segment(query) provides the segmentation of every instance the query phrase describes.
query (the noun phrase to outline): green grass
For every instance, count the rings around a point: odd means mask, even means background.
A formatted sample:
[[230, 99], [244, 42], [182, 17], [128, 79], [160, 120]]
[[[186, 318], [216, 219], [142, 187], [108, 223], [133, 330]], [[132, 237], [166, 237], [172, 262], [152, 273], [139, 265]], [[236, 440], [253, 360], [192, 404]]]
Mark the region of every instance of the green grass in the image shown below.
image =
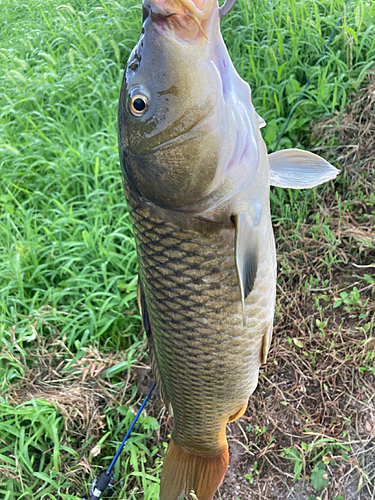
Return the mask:
[[[0, 471], [8, 480], [6, 488], [0, 485], [0, 493], [7, 500], [23, 498], [74, 498], [85, 493], [85, 483], [89, 481], [89, 467], [81, 464], [107, 465], [132, 415], [130, 408], [137, 400], [131, 365], [144, 356], [145, 343], [135, 302], [137, 266], [134, 240], [122, 190], [117, 147], [116, 112], [123, 69], [141, 30], [141, 4], [133, 0], [122, 1], [76, 0], [64, 5], [54, 1], [26, 2], [19, 0], [0, 1], [0, 385], [1, 389], [0, 444]], [[375, 38], [372, 33], [375, 5], [352, 1], [319, 68], [313, 68], [343, 8], [344, 1], [240, 0], [237, 8], [222, 22], [222, 30], [235, 65], [242, 77], [251, 84], [255, 109], [266, 119], [265, 140], [270, 147], [308, 79], [312, 75], [310, 86], [280, 146], [308, 146], [310, 121], [344, 108], [349, 95], [375, 60]], [[40, 398], [33, 400], [23, 394], [21, 406], [10, 396], [38, 372], [41, 360], [49, 357], [61, 380], [82, 380], [89, 353], [95, 348], [108, 357], [117, 356], [106, 378], [106, 391], [128, 391], [118, 414], [116, 402], [106, 408], [100, 434], [75, 441], [61, 406]], [[115, 473], [123, 480], [122, 493], [125, 498], [156, 499], [161, 452], [150, 440], [155, 423], [143, 424]], [[329, 234], [329, 221], [314, 214], [320, 201], [315, 192], [296, 192], [277, 190], [271, 195], [275, 223], [297, 228], [310, 217], [312, 236], [318, 238], [325, 227]], [[327, 273], [333, 266], [337, 241], [328, 234]], [[101, 454], [95, 458], [88, 453], [101, 438]], [[344, 212], [358, 193], [352, 191], [341, 207]], [[343, 175], [337, 183], [344, 191], [348, 178]]]
[[[311, 82], [294, 118], [288, 128], [288, 132], [282, 141], [280, 146], [290, 147], [304, 142], [310, 121], [337, 110], [343, 110], [347, 102], [348, 91], [359, 82], [367, 70], [373, 65], [375, 57], [375, 40], [371, 35], [373, 31], [374, 7], [360, 2], [350, 2], [347, 10], [318, 68], [316, 64], [343, 10], [344, 2], [336, 0], [329, 2], [282, 0], [278, 2], [252, 1], [242, 1], [234, 14], [223, 22], [223, 32], [233, 60], [241, 76], [250, 83], [253, 90], [253, 102], [256, 108], [269, 124], [265, 132], [265, 139], [268, 145], [274, 142], [284, 125], [286, 117], [296, 102], [307, 80], [311, 77]], [[233, 28], [238, 23], [239, 27]]]

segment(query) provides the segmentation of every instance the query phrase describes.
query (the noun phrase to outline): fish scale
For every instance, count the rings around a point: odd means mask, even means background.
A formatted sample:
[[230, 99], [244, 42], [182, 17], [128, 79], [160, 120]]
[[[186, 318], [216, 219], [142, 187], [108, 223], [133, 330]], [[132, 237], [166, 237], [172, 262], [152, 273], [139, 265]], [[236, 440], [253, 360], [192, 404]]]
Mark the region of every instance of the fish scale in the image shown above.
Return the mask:
[[185, 449], [192, 452], [198, 448], [201, 455], [214, 456], [223, 446], [223, 437], [228, 419], [244, 405], [257, 383], [263, 339], [268, 343], [272, 322], [275, 294], [274, 286], [275, 260], [272, 229], [265, 224], [263, 232], [268, 241], [264, 247], [267, 251], [259, 259], [257, 277], [253, 290], [246, 302], [247, 326], [243, 327], [240, 295], [234, 257], [234, 227], [229, 217], [223, 217], [220, 223], [202, 220], [191, 215], [173, 212], [152, 205], [130, 191], [129, 186], [125, 180], [125, 190], [137, 246], [141, 280], [145, 296], [157, 362], [165, 392], [173, 407], [175, 422], [173, 434], [175, 441]]

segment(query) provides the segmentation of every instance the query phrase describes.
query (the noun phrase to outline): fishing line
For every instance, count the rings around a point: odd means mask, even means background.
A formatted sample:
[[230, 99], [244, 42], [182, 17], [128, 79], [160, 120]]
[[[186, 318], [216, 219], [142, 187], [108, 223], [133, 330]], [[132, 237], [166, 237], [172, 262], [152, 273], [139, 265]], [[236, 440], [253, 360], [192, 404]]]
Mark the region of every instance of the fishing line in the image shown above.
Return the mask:
[[[308, 80], [305, 85], [303, 90], [300, 95], [297, 101], [289, 115], [288, 119], [281, 133], [276, 140], [276, 144], [272, 151], [275, 152], [283, 136], [286, 131], [295, 112], [304, 94], [308, 87], [313, 76], [315, 76], [315, 72]], [[317, 62], [314, 67], [314, 69], [318, 67], [324, 55], [330, 44], [337, 29], [351, 0], [347, 0], [341, 15], [336, 24], [329, 39], [324, 48]]]

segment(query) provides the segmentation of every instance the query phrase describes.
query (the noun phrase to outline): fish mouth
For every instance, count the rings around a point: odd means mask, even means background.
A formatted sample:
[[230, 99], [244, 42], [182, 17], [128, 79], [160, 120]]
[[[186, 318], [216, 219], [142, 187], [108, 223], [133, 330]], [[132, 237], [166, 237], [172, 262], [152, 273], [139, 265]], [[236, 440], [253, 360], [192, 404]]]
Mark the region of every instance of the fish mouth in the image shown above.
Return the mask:
[[217, 13], [217, 19], [219, 19], [219, 13], [218, 0], [144, 0], [143, 6], [144, 20], [150, 15], [157, 29], [165, 34], [166, 30], [173, 32], [178, 37], [188, 41], [193, 41], [200, 37], [209, 40], [209, 22]]

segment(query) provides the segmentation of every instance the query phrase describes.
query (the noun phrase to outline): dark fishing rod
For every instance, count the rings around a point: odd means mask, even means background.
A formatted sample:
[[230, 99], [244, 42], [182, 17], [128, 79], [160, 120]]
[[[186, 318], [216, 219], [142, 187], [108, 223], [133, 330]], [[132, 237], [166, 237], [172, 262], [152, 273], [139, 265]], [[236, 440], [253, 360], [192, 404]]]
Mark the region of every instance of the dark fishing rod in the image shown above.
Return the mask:
[[[135, 426], [140, 416], [146, 405], [148, 405], [152, 398], [156, 390], [156, 382], [154, 381], [132, 422], [125, 436], [112, 461], [110, 465], [106, 471], [103, 471], [97, 480], [95, 479], [90, 491], [90, 495], [89, 500], [96, 500], [100, 498], [103, 492], [107, 493], [106, 489], [107, 490], [112, 489], [115, 483], [114, 480], [114, 474], [112, 471], [123, 449]], [[86, 500], [84, 497], [82, 500]], [[107, 499], [109, 497], [106, 495]]]

